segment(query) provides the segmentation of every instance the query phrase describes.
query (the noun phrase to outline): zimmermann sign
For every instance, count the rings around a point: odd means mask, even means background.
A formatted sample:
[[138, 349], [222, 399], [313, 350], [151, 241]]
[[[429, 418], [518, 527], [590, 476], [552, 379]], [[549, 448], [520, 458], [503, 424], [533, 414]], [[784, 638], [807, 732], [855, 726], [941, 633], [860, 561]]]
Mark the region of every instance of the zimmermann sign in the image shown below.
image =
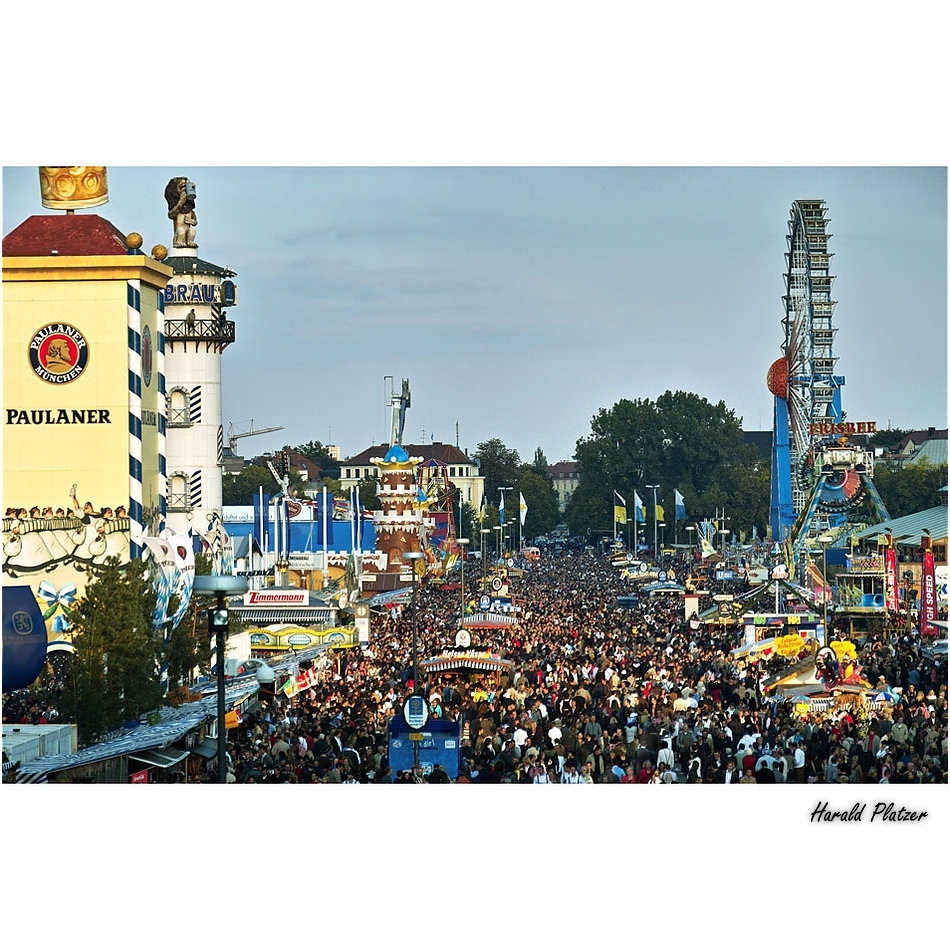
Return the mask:
[[308, 592], [304, 590], [294, 591], [249, 591], [244, 596], [244, 606], [305, 606], [309, 605]]

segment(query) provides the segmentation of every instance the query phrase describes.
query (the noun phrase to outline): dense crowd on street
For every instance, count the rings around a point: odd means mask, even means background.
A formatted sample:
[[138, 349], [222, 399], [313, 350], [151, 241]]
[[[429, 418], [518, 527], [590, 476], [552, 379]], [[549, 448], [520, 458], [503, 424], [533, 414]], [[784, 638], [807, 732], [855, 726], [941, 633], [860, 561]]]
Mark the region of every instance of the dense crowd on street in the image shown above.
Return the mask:
[[[861, 644], [857, 664], [862, 677], [876, 688], [888, 687], [902, 697], [889, 714], [796, 717], [792, 702], [777, 702], [762, 693], [763, 663], [732, 658], [741, 631], [714, 623], [693, 628], [684, 615], [682, 594], [657, 594], [632, 609], [617, 607], [617, 596], [631, 593], [631, 582], [604, 558], [587, 552], [568, 552], [525, 566], [524, 576], [513, 580], [511, 593], [522, 610], [514, 626], [472, 630], [473, 646], [514, 661], [510, 673], [419, 678], [433, 716], [461, 723], [462, 767], [452, 779], [441, 768], [392, 771], [387, 760], [387, 720], [400, 712], [413, 685], [411, 662], [412, 615], [409, 606], [375, 615], [369, 649], [345, 651], [345, 662], [325, 662], [320, 685], [286, 700], [278, 693], [229, 734], [233, 781], [249, 783], [516, 783], [520, 784], [673, 783], [947, 783], [947, 671], [945, 659], [927, 659], [914, 632], [870, 637]], [[461, 597], [456, 585], [420, 584], [416, 616], [419, 657], [435, 656], [455, 644]], [[467, 580], [466, 600], [475, 607], [479, 575]], [[699, 612], [712, 605], [716, 585], [706, 585]], [[684, 577], [691, 565], [679, 562], [667, 566]]]
[[[472, 648], [512, 660], [510, 672], [420, 677], [420, 689], [430, 702], [430, 715], [460, 723], [461, 769], [451, 777], [440, 767], [393, 771], [388, 761], [388, 725], [412, 691], [412, 610], [408, 603], [373, 614], [370, 645], [321, 657], [317, 685], [291, 697], [271, 693], [228, 734], [228, 781], [239, 783], [456, 783], [579, 784], [947, 783], [948, 750], [946, 657], [927, 658], [917, 633], [901, 631], [871, 636], [860, 643], [856, 666], [864, 680], [901, 698], [887, 713], [796, 716], [793, 703], [763, 694], [762, 681], [778, 661], [740, 660], [730, 654], [742, 635], [739, 627], [688, 622], [680, 593], [641, 596], [636, 607], [619, 607], [617, 598], [632, 593], [632, 582], [605, 558], [587, 551], [569, 551], [521, 565], [524, 574], [511, 580], [511, 594], [520, 609], [512, 626], [472, 630]], [[415, 607], [418, 658], [437, 655], [455, 644], [462, 598], [457, 575], [444, 584], [420, 583]], [[3, 722], [56, 722], [57, 708], [26, 690], [4, 697]], [[191, 758], [189, 781], [217, 781], [216, 762]], [[476, 569], [468, 571], [465, 600], [474, 611], [482, 579]], [[711, 606], [718, 586], [706, 583], [699, 613]], [[690, 563], [668, 563], [674, 575], [686, 577]], [[172, 772], [166, 780], [184, 780], [184, 774]]]

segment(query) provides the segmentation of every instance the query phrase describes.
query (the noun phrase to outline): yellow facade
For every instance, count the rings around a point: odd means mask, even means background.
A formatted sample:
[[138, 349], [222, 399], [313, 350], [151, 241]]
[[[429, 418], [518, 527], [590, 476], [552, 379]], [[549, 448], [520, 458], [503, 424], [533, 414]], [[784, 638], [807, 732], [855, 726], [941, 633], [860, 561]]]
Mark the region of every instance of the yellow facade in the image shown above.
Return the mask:
[[[170, 268], [141, 254], [79, 257], [3, 258], [3, 584], [30, 584], [43, 610], [54, 609], [48, 623], [51, 639], [56, 639], [54, 596], [68, 589], [75, 600], [85, 587], [87, 570], [114, 554], [126, 560], [130, 555], [130, 539], [158, 526], [164, 492], [162, 465], [164, 416], [161, 292], [172, 272]], [[84, 519], [82, 509], [88, 501], [91, 509]], [[68, 598], [60, 596], [60, 605], [68, 607]]]

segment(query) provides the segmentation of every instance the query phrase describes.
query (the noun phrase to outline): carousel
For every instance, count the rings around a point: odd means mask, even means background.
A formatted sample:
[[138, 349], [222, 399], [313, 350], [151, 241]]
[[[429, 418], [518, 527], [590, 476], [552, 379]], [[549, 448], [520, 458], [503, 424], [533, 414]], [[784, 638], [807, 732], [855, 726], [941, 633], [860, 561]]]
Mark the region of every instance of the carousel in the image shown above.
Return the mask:
[[857, 657], [857, 647], [852, 641], [836, 640], [823, 647], [815, 637], [797, 632], [739, 647], [733, 651], [733, 658], [746, 664], [755, 664], [760, 673], [760, 689], [765, 700], [780, 703], [791, 703], [793, 715], [799, 719], [817, 722], [834, 722], [847, 716], [858, 722], [872, 718], [892, 718], [894, 708], [901, 700], [899, 689], [891, 690], [883, 682], [874, 686], [865, 679]]

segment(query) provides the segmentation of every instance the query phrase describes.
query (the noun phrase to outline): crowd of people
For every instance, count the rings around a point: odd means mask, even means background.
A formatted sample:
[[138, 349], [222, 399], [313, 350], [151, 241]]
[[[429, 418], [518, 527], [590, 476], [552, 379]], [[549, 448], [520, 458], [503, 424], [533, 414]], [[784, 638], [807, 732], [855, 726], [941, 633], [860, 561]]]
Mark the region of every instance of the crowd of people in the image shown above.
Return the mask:
[[[742, 632], [734, 626], [688, 623], [680, 594], [656, 594], [632, 608], [618, 606], [617, 597], [630, 594], [630, 582], [603, 557], [587, 552], [565, 552], [524, 566], [511, 591], [520, 610], [513, 626], [472, 630], [473, 646], [512, 660], [511, 671], [500, 674], [442, 674], [420, 683], [434, 716], [460, 723], [462, 767], [451, 777], [440, 767], [393, 771], [387, 759], [389, 717], [399, 715], [412, 688], [410, 607], [374, 616], [370, 648], [347, 650], [344, 660], [325, 660], [318, 685], [286, 701], [278, 692], [229, 733], [229, 781], [249, 783], [516, 783], [520, 784], [673, 783], [947, 783], [947, 671], [945, 659], [928, 659], [916, 634], [888, 632], [866, 638], [856, 660], [864, 678], [876, 688], [890, 687], [900, 699], [891, 709], [866, 715], [846, 709], [823, 716], [802, 716], [792, 704], [763, 693], [762, 682], [774, 667], [761, 660], [740, 661], [730, 654]], [[433, 656], [453, 646], [459, 625], [459, 586], [422, 584], [416, 606], [419, 656]], [[465, 598], [474, 608], [479, 577], [468, 580]], [[689, 564], [668, 565], [685, 576]]]
[[[511, 626], [471, 630], [472, 650], [491, 652], [512, 662], [503, 673], [449, 672], [420, 677], [419, 688], [429, 701], [430, 716], [459, 723], [461, 763], [457, 773], [426, 765], [394, 771], [388, 759], [390, 717], [399, 715], [414, 685], [411, 661], [413, 627], [411, 606], [396, 606], [373, 614], [369, 646], [321, 656], [315, 685], [289, 698], [279, 690], [266, 696], [227, 736], [228, 783], [453, 783], [582, 784], [947, 783], [948, 750], [946, 657], [928, 658], [917, 633], [904, 630], [882, 632], [859, 641], [855, 665], [866, 682], [899, 698], [893, 706], [867, 713], [843, 706], [818, 715], [802, 715], [794, 702], [777, 700], [762, 684], [785, 659], [736, 658], [742, 628], [685, 618], [682, 593], [641, 595], [637, 604], [629, 607], [631, 581], [604, 557], [587, 551], [568, 551], [523, 564], [509, 591], [518, 610]], [[454, 646], [462, 601], [475, 611], [482, 577], [469, 570], [463, 597], [455, 583], [419, 584], [415, 625], [419, 658], [440, 654]], [[56, 707], [25, 690], [4, 697], [3, 722], [56, 722]], [[181, 767], [163, 774], [164, 781], [217, 782], [216, 760], [190, 756]], [[714, 604], [715, 583], [700, 600], [700, 613]], [[683, 578], [692, 565], [672, 562], [666, 566]]]

